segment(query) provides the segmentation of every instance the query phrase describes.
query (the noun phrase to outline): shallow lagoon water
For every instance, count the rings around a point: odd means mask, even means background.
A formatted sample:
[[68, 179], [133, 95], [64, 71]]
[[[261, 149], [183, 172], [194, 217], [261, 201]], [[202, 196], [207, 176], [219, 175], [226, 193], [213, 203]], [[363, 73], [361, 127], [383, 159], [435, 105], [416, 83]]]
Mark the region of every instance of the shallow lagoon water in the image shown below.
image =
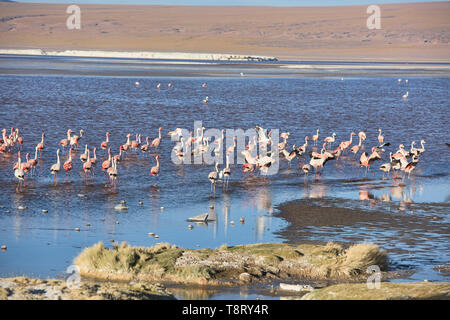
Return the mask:
[[[339, 73], [333, 78], [320, 76], [320, 72], [313, 77], [289, 75], [265, 76], [263, 70], [255, 77], [212, 77], [208, 68], [196, 77], [156, 77], [76, 75], [0, 75], [0, 128], [18, 127], [24, 140], [23, 153], [30, 152], [32, 157], [42, 132], [46, 132], [46, 144], [35, 178], [28, 179], [25, 191], [17, 194], [12, 167], [18, 155], [0, 155], [0, 217], [0, 242], [8, 246], [7, 251], [0, 253], [0, 276], [26, 275], [40, 277], [63, 277], [65, 270], [82, 248], [98, 242], [125, 241], [132, 245], [147, 246], [163, 241], [190, 248], [263, 242], [286, 242], [278, 233], [288, 224], [276, 215], [276, 206], [293, 199], [330, 197], [349, 200], [347, 205], [357, 204], [370, 211], [370, 201], [360, 199], [369, 192], [375, 199], [389, 193], [394, 214], [433, 215], [433, 210], [413, 210], [404, 203], [448, 203], [450, 194], [448, 173], [449, 149], [445, 144], [450, 132], [448, 120], [450, 79], [440, 73], [435, 76], [408, 75], [409, 84], [388, 75], [347, 77], [341, 82]], [[411, 179], [406, 179], [404, 188], [391, 180], [381, 180], [381, 172], [375, 169], [365, 181], [361, 179], [363, 172], [350, 156], [326, 165], [324, 174], [316, 182], [309, 177], [306, 184], [302, 173], [296, 170], [296, 160], [289, 169], [285, 160], [281, 162], [280, 173], [267, 179], [244, 177], [238, 165], [233, 165], [229, 191], [223, 192], [218, 184], [216, 200], [209, 197], [210, 186], [207, 176], [214, 167], [203, 165], [175, 166], [170, 160], [170, 151], [173, 145], [166, 133], [178, 126], [192, 130], [195, 120], [201, 120], [206, 128], [251, 128], [256, 125], [291, 132], [288, 143], [303, 144], [305, 134], [311, 136], [319, 127], [321, 140], [335, 131], [337, 141], [348, 140], [351, 131], [365, 131], [368, 137], [365, 143], [366, 150], [377, 143], [378, 128], [382, 128], [385, 139], [393, 144], [387, 151], [395, 151], [401, 142], [409, 149], [410, 142], [425, 139], [427, 149]], [[58, 185], [53, 187], [49, 168], [56, 160], [57, 143], [65, 137], [67, 129], [86, 131], [81, 145], [99, 146], [109, 130], [113, 154], [117, 153], [119, 145], [125, 143], [127, 133], [137, 133], [154, 138], [160, 125], [164, 128], [161, 148], [161, 173], [157, 187], [153, 187], [149, 171], [155, 163], [153, 156], [129, 153], [119, 166], [118, 186], [116, 191], [104, 185], [106, 180], [100, 168], [102, 151], [98, 152], [99, 162], [95, 171], [95, 179], [86, 185], [81, 170], [80, 151], [76, 152], [70, 183], [64, 183], [64, 174], [60, 172]], [[431, 268], [449, 261], [449, 233], [442, 233], [442, 228], [448, 228], [449, 218], [444, 208], [438, 231], [416, 235], [424, 241], [421, 246], [410, 246], [396, 234], [389, 234], [381, 225], [327, 228], [316, 227], [311, 241], [373, 241], [392, 251], [391, 258], [397, 265], [412, 265], [417, 270], [408, 280], [449, 280]], [[188, 218], [209, 211], [217, 220], [188, 230]], [[216, 293], [208, 298], [245, 298], [246, 294]], [[129, 211], [118, 211], [113, 208], [123, 199], [127, 201]], [[99, 64], [97, 69], [90, 64], [92, 74], [103, 67]], [[205, 96], [211, 97], [207, 105], [201, 103]], [[400, 98], [407, 90], [410, 94], [407, 100]], [[159, 235], [158, 239], [148, 236], [149, 231]], [[409, 255], [399, 254], [396, 250], [408, 251]], [[76, 71], [76, 65], [68, 64], [68, 68]], [[18, 206], [27, 206], [28, 210], [18, 210]], [[388, 160], [386, 152], [380, 164]], [[245, 224], [239, 222], [240, 217], [245, 217]], [[207, 88], [200, 87], [203, 82], [207, 82]], [[162, 90], [155, 89], [160, 81]], [[174, 85], [167, 89], [168, 81]], [[405, 229], [398, 232], [415, 232]], [[137, 88], [134, 81], [141, 81]]]

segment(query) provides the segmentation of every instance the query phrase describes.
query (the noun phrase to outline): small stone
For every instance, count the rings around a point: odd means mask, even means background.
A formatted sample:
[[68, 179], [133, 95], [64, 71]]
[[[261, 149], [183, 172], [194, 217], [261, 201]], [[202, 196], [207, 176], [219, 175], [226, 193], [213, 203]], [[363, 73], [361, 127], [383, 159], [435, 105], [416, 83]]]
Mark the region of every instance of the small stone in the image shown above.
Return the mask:
[[42, 209], [42, 213], [48, 213], [48, 210], [46, 209]]
[[164, 209], [164, 207], [162, 206], [160, 208], [162, 212]]
[[76, 196], [81, 197], [85, 197], [85, 195], [83, 194], [79, 194]]
[[86, 225], [87, 226], [89, 226], [87, 227], [91, 226], [88, 222]]
[[236, 223], [232, 220], [231, 222], [230, 220], [230, 224], [233, 225]]
[[1, 248], [1, 250], [5, 251], [7, 248], [7, 246], [6, 245], [2, 245]]
[[80, 231], [80, 228], [76, 227], [78, 228], [75, 228], [75, 231], [78, 232]]
[[119, 221], [115, 221], [115, 224], [119, 224]]
[[158, 235], [154, 235], [154, 238], [159, 238], [159, 236]]
[[106, 220], [103, 218], [101, 218], [100, 221], [102, 221], [102, 222]]
[[240, 218], [240, 222], [242, 225], [245, 221], [245, 218], [243, 217]]
[[6, 210], [5, 213], [10, 213], [10, 210]]
[[143, 204], [143, 203], [144, 202], [140, 201], [138, 202], [141, 207]]
[[29, 207], [25, 206], [18, 206], [18, 209], [21, 210], [25, 210]]
[[214, 209], [214, 205], [210, 205], [209, 207], [210, 209]]
[[193, 228], [193, 225], [189, 224], [191, 225], [188, 225], [188, 228], [191, 229]]
[[148, 234], [149, 236], [153, 236], [156, 235], [152, 232], [149, 232]]
[[252, 276], [248, 273], [244, 272], [239, 275], [239, 280], [245, 283], [250, 283], [252, 280]]

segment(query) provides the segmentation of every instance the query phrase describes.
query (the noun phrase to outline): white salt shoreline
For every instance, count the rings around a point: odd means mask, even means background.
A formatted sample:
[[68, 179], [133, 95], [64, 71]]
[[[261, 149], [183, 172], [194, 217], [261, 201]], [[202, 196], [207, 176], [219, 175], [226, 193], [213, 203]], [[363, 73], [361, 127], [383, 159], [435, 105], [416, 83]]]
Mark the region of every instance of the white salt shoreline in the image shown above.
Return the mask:
[[118, 58], [145, 59], [182, 60], [191, 60], [236, 61], [276, 61], [276, 57], [227, 54], [217, 53], [194, 53], [172, 52], [135, 52], [113, 51], [83, 50], [74, 50], [54, 51], [39, 49], [0, 49], [0, 54], [17, 55], [64, 56], [77, 57]]

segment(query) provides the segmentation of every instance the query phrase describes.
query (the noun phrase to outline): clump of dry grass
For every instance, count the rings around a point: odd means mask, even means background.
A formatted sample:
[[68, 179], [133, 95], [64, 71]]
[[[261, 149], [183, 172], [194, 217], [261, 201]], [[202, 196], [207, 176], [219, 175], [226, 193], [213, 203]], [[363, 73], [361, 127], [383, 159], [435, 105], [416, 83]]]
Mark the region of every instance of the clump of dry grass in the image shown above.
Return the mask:
[[202, 283], [235, 279], [243, 272], [249, 272], [258, 279], [263, 280], [267, 274], [279, 277], [314, 278], [318, 279], [345, 278], [361, 275], [370, 265], [378, 265], [382, 271], [387, 265], [387, 254], [375, 244], [356, 244], [344, 251], [343, 246], [329, 241], [325, 246], [308, 244], [299, 245], [267, 243], [233, 246], [224, 245], [216, 249], [182, 249], [167, 243], [159, 244], [149, 248], [137, 247], [131, 247], [124, 243], [115, 246], [111, 249], [105, 248], [101, 242], [85, 250], [73, 261], [79, 266], [82, 275], [106, 279], [127, 280], [132, 279]]
[[386, 270], [387, 266], [387, 253], [383, 250], [377, 245], [372, 243], [363, 243], [350, 246], [345, 252], [345, 259], [342, 263], [342, 268], [345, 273], [349, 275], [358, 275], [364, 273], [369, 266], [373, 265], [377, 265], [382, 271]]
[[166, 273], [173, 273], [176, 259], [181, 255], [183, 250], [167, 243], [158, 244], [150, 248], [131, 247], [124, 242], [117, 246], [111, 249], [105, 248], [101, 241], [93, 246], [85, 249], [75, 258], [74, 263], [79, 266], [82, 274], [86, 275], [97, 276], [103, 273], [114, 276], [114, 278], [118, 278], [129, 279], [138, 274], [142, 275], [146, 278], [160, 278]]

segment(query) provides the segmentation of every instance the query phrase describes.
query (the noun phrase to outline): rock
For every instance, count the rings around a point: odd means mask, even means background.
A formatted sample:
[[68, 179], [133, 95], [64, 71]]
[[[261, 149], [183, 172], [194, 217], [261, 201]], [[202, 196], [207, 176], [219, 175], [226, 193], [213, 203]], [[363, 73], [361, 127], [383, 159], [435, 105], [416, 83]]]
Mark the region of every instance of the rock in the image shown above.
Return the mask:
[[18, 206], [18, 209], [21, 210], [25, 210], [29, 207], [25, 206]]
[[106, 220], [103, 218], [101, 218], [100, 221], [104, 222]]
[[159, 238], [159, 236], [158, 235], [154, 235], [154, 238]]
[[42, 209], [42, 213], [48, 213], [48, 210], [46, 209]]
[[75, 231], [78, 232], [80, 231], [80, 228], [76, 227], [78, 228], [75, 228]]
[[124, 203], [127, 203], [123, 200], [122, 202], [121, 200], [121, 203], [115, 206], [114, 209], [117, 210], [128, 210], [128, 206]]
[[85, 195], [83, 194], [77, 194], [78, 197], [85, 197]]
[[241, 224], [245, 223], [245, 218], [243, 217], [240, 218], [240, 222]]
[[156, 235], [152, 232], [149, 232], [148, 234], [149, 236], [153, 236]]
[[193, 229], [193, 225], [189, 224], [191, 225], [188, 225], [189, 230], [190, 229]]
[[115, 224], [119, 224], [119, 221], [115, 221]]
[[1, 248], [1, 250], [5, 251], [7, 248], [7, 246], [6, 245], [2, 245]]
[[144, 202], [140, 201], [138, 202], [141, 207], [143, 204], [143, 203]]
[[244, 283], [248, 283], [252, 282], [252, 277], [249, 273], [245, 272], [239, 275], [239, 280]]
[[236, 223], [233, 221], [234, 220], [230, 221], [230, 225], [234, 225]]
[[87, 227], [91, 226], [88, 222], [86, 225], [87, 226], [89, 226]]

